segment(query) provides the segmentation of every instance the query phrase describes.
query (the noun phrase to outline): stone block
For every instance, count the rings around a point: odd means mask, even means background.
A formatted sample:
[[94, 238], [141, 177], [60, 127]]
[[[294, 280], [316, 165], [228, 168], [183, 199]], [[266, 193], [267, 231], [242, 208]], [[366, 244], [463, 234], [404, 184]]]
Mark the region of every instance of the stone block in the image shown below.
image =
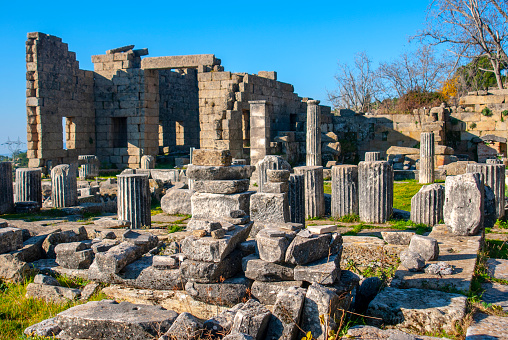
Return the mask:
[[189, 340], [195, 340], [199, 339], [203, 331], [203, 322], [191, 314], [186, 312], [180, 314], [173, 323], [169, 329], [159, 340], [170, 340], [174, 339]]
[[222, 194], [198, 193], [193, 194], [191, 198], [191, 205], [193, 218], [200, 219], [221, 219], [224, 217], [229, 216], [231, 211], [236, 210], [242, 210], [248, 213], [249, 209], [249, 205], [250, 197], [253, 192], [246, 192], [244, 193], [240, 193], [228, 195]]
[[286, 339], [290, 340], [295, 339], [299, 333], [299, 325], [304, 304], [306, 292], [305, 289], [295, 287], [291, 287], [286, 290], [278, 293], [276, 301], [268, 328], [267, 339]]
[[18, 249], [23, 247], [23, 233], [21, 229], [10, 227], [6, 227], [4, 228], [0, 228], [0, 254], [7, 253]]
[[384, 242], [385, 240], [388, 244], [399, 245], [409, 245], [411, 240], [411, 239], [415, 234], [414, 232], [402, 231], [390, 231], [386, 232], [381, 232]]
[[195, 180], [192, 188], [197, 192], [203, 193], [222, 194], [232, 194], [246, 192], [249, 188], [250, 182], [247, 178], [242, 180], [219, 180], [215, 181], [205, 180], [207, 181]]
[[420, 271], [424, 268], [425, 264], [425, 260], [424, 259], [420, 254], [413, 251], [407, 250], [401, 252], [400, 257], [401, 265], [403, 266], [410, 271]]
[[60, 286], [60, 284], [54, 277], [42, 274], [37, 274], [34, 278], [34, 282], [32, 283], [38, 284], [56, 286]]
[[250, 216], [253, 221], [261, 221], [275, 223], [282, 223], [289, 222], [289, 208], [287, 194], [283, 193], [281, 194], [259, 193], [255, 193], [250, 198]]
[[66, 243], [60, 244], [55, 247], [56, 258], [56, 262], [61, 266], [65, 268], [72, 269], [87, 269], [91, 264], [94, 258], [94, 253], [92, 249], [90, 249], [91, 245], [90, 243], [80, 242], [74, 242], [70, 243]]
[[183, 214], [188, 215], [192, 214], [191, 202], [191, 198], [193, 194], [193, 191], [188, 189], [181, 189], [173, 188], [175, 189], [168, 190], [166, 194], [162, 197], [161, 202], [161, 209], [166, 213], [171, 215], [178, 214]]
[[78, 299], [81, 293], [79, 289], [75, 289], [64, 287], [49, 285], [40, 284], [34, 283], [30, 283], [26, 288], [26, 292], [25, 297], [43, 300], [47, 302], [61, 304], [67, 303]]
[[206, 237], [198, 238], [191, 236], [186, 237], [181, 243], [182, 253], [188, 258], [196, 261], [215, 262], [219, 262], [225, 259], [236, 247], [240, 243], [245, 241], [249, 233], [252, 226], [251, 224], [244, 226], [238, 226], [233, 230], [227, 232], [224, 238], [220, 239], [215, 239], [211, 237]]
[[303, 281], [286, 281], [274, 282], [254, 281], [251, 288], [251, 294], [262, 303], [266, 305], [273, 305], [276, 303], [277, 295], [281, 292], [286, 290], [291, 287], [302, 287]]
[[270, 228], [266, 228], [258, 232], [256, 236], [257, 245], [260, 258], [265, 261], [270, 262], [279, 263], [283, 263], [285, 260], [286, 251], [294, 237], [296, 236], [296, 232], [291, 232], [287, 230], [281, 229]]
[[314, 282], [307, 290], [301, 320], [301, 328], [312, 333], [313, 337], [320, 340], [325, 340], [329, 338], [325, 331], [337, 330], [337, 325], [335, 321], [335, 318], [338, 313], [337, 308], [340, 303], [339, 298], [333, 289], [328, 288]]
[[189, 165], [186, 171], [186, 175], [189, 179], [200, 180], [230, 180], [249, 179], [254, 171], [256, 167], [245, 165], [246, 166], [241, 165], [224, 167], [220, 166], [205, 166]]
[[263, 192], [266, 193], [287, 193], [289, 190], [289, 183], [287, 182], [275, 182], [277, 183], [272, 182], [268, 182], [264, 184], [263, 188]]
[[238, 310], [233, 320], [232, 333], [244, 333], [249, 335], [258, 340], [264, 339], [265, 332], [270, 319], [271, 313], [266, 307], [256, 300], [250, 299]]
[[232, 306], [241, 302], [247, 295], [247, 291], [250, 289], [252, 281], [244, 277], [236, 277], [234, 278], [227, 279], [220, 283], [207, 283], [187, 282], [185, 286], [185, 291], [196, 300], [205, 302], [210, 304], [214, 304], [222, 306]]
[[95, 259], [97, 265], [100, 272], [107, 274], [114, 274], [118, 273], [122, 269], [129, 264], [137, 260], [143, 253], [141, 248], [129, 242], [123, 242], [118, 245], [113, 247], [106, 252], [102, 253], [97, 253]]
[[[287, 249], [286, 254], [285, 262], [295, 265], [304, 265], [315, 261], [333, 254], [334, 249], [331, 249], [332, 235], [330, 234], [323, 234], [321, 235], [311, 235], [308, 237], [296, 236]], [[335, 253], [339, 250], [340, 249], [336, 249]]]
[[268, 262], [262, 260], [253, 256], [251, 259], [246, 262], [245, 275], [249, 279], [266, 282], [287, 281], [294, 281], [294, 268], [288, 265], [284, 265]]
[[271, 169], [266, 169], [266, 174], [268, 182], [275, 182], [273, 183], [282, 182], [286, 182], [289, 180], [290, 172], [289, 170], [281, 169], [283, 170]]
[[235, 250], [223, 260], [217, 263], [211, 262], [196, 261], [189, 259], [183, 261], [180, 266], [182, 277], [201, 283], [208, 283], [219, 282], [220, 279], [227, 279], [236, 275], [241, 269], [241, 261], [242, 259], [240, 250]]
[[474, 316], [472, 324], [468, 328], [466, 334], [466, 340], [499, 339], [500, 334], [508, 334], [508, 326], [506, 322], [506, 318], [502, 316], [486, 315], [488, 314], [479, 313]]
[[295, 280], [300, 281], [304, 281], [310, 283], [317, 283], [325, 285], [329, 285], [333, 284], [338, 277], [340, 277], [340, 266], [341, 254], [336, 254], [329, 257], [324, 258], [306, 265], [300, 265], [295, 267], [294, 272], [294, 276]]
[[436, 239], [431, 237], [418, 235], [414, 235], [411, 239], [408, 249], [413, 252], [420, 254], [425, 261], [433, 261], [438, 259], [439, 253], [439, 247]]

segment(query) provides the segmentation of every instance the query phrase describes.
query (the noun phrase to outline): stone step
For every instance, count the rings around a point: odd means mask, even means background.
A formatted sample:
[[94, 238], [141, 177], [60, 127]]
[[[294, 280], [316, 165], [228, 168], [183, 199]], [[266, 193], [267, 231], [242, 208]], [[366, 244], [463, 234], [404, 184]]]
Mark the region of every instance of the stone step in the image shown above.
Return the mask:
[[508, 286], [493, 282], [491, 283], [486, 283], [482, 284], [482, 288], [486, 290], [482, 295], [482, 301], [489, 304], [500, 306], [506, 312], [508, 312]]
[[466, 340], [475, 340], [498, 339], [506, 339], [508, 332], [508, 318], [505, 317], [495, 316], [480, 313], [476, 315], [475, 314], [473, 322], [466, 332]]

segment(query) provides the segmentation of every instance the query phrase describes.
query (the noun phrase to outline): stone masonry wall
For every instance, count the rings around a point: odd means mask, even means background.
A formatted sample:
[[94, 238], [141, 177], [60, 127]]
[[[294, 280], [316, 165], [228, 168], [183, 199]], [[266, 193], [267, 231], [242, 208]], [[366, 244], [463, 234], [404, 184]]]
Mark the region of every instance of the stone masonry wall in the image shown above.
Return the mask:
[[125, 167], [139, 168], [142, 155], [158, 155], [159, 143], [159, 77], [156, 70], [146, 70], [140, 69], [141, 60], [140, 55], [148, 54], [146, 50], [130, 50], [117, 52], [113, 50], [104, 55], [92, 56], [95, 74], [95, 88], [94, 86], [97, 130], [97, 155], [103, 164], [108, 164], [121, 168]]
[[[75, 162], [80, 154], [94, 154], [96, 145], [95, 134], [95, 115], [93, 101], [93, 72], [79, 69], [79, 63], [74, 52], [70, 52], [67, 45], [60, 38], [37, 32], [29, 33], [26, 45], [27, 79], [27, 144], [29, 163], [30, 167], [47, 166], [49, 160], [53, 165]], [[66, 116], [66, 127], [62, 127], [62, 120]], [[64, 128], [66, 139], [66, 151], [64, 147]]]
[[190, 147], [199, 148], [199, 106], [198, 93], [197, 70], [192, 68], [184, 68], [186, 69], [168, 70], [158, 70], [159, 78], [159, 93], [160, 97], [159, 108], [159, 146], [168, 147], [170, 152], [177, 151], [189, 151]]

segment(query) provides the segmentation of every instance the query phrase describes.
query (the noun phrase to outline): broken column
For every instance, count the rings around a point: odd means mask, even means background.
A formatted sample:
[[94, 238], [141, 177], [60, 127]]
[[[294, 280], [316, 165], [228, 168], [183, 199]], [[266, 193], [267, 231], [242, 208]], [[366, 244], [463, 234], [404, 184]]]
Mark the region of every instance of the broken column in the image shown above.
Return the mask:
[[270, 156], [266, 156], [256, 164], [257, 180], [258, 189], [259, 193], [264, 191], [264, 185], [267, 181], [267, 170], [271, 169], [274, 170], [287, 170], [291, 171], [291, 167], [289, 163], [280, 156], [268, 155]]
[[295, 174], [305, 176], [304, 184], [305, 186], [305, 212], [306, 218], [322, 217], [325, 212], [323, 177], [323, 166], [303, 166], [294, 168]]
[[155, 167], [155, 160], [154, 156], [150, 155], [144, 155], [141, 157], [141, 161], [140, 168], [143, 169], [154, 169]]
[[118, 220], [126, 220], [131, 222], [131, 228], [135, 229], [151, 225], [151, 198], [149, 186], [149, 180], [148, 175], [136, 174], [117, 175], [118, 191], [117, 197], [118, 215]]
[[440, 223], [443, 218], [444, 192], [444, 187], [439, 184], [432, 184], [430, 185], [422, 186], [418, 193], [413, 196], [411, 200], [411, 221], [418, 224], [424, 224], [429, 226], [433, 226]]
[[419, 183], [425, 184], [434, 183], [434, 158], [435, 154], [434, 137], [434, 132], [421, 132], [420, 153], [420, 164], [419, 179]]
[[381, 153], [379, 152], [366, 152], [365, 155], [365, 161], [380, 161], [381, 159]]
[[481, 180], [481, 175], [478, 173], [466, 173], [466, 174], [454, 176], [447, 176], [445, 186], [445, 201], [443, 211], [444, 221], [453, 234], [461, 236], [475, 235], [483, 228], [484, 206], [484, 186]]
[[300, 223], [305, 225], [305, 175], [300, 175], [292, 174], [289, 179], [288, 192], [288, 198], [290, 213], [290, 222], [295, 223]]
[[12, 168], [12, 162], [0, 162], [0, 214], [4, 214], [10, 212], [14, 209], [13, 183]]
[[74, 165], [63, 164], [54, 167], [51, 171], [51, 183], [52, 187], [51, 196], [52, 204], [54, 208], [61, 208], [75, 206], [77, 202], [77, 189], [76, 170]]
[[29, 168], [17, 168], [16, 171], [16, 202], [37, 202], [40, 208], [42, 204], [41, 169]]
[[80, 165], [79, 170], [79, 176], [81, 180], [92, 179], [99, 176], [100, 163], [96, 155], [78, 155], [78, 161]]
[[251, 164], [255, 165], [269, 153], [270, 147], [270, 141], [271, 107], [270, 103], [265, 100], [260, 100], [256, 101], [249, 101], [250, 107], [250, 148]]
[[393, 210], [393, 171], [388, 162], [380, 161], [374, 162], [360, 162], [358, 166], [359, 200], [359, 212], [360, 220], [364, 222], [375, 223], [384, 223], [391, 217]]
[[331, 188], [332, 194], [331, 213], [333, 218], [339, 218], [348, 215], [358, 215], [358, 167], [353, 165], [338, 165], [332, 167], [332, 183]]
[[307, 103], [307, 125], [306, 148], [306, 166], [322, 166], [321, 151], [321, 109], [319, 105], [320, 101], [316, 100], [308, 100]]
[[489, 187], [493, 192], [495, 196], [495, 201], [497, 218], [500, 219], [504, 217], [505, 211], [505, 165], [501, 164], [489, 164], [475, 163], [467, 165], [467, 173], [481, 173], [481, 179], [485, 186]]

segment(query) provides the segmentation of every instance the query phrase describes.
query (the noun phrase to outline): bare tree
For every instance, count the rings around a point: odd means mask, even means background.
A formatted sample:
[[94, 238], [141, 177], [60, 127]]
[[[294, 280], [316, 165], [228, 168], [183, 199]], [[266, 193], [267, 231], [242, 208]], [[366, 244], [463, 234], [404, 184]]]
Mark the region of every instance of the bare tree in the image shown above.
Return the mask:
[[418, 36], [422, 38], [430, 38], [433, 44], [443, 44], [448, 45], [457, 58], [457, 65], [463, 58], [474, 59], [483, 56], [488, 58], [492, 66], [492, 70], [483, 70], [494, 72], [499, 89], [503, 88], [501, 73], [501, 66], [508, 61], [506, 53], [508, 18], [506, 1], [502, 0], [433, 0], [429, 8], [427, 22], [427, 28]]
[[361, 52], [356, 54], [353, 66], [343, 63], [338, 63], [338, 72], [335, 76], [337, 84], [337, 89], [328, 93], [328, 98], [336, 108], [344, 108], [366, 113], [370, 108], [370, 104], [376, 97], [379, 91], [379, 85], [376, 73], [372, 66], [372, 62], [365, 52]]
[[390, 62], [381, 63], [378, 70], [378, 74], [383, 83], [383, 90], [387, 96], [391, 97], [395, 96], [400, 98], [410, 91], [422, 91], [429, 92], [437, 90], [440, 87], [442, 79], [446, 79], [451, 68], [448, 59], [441, 55], [437, 55], [432, 47], [428, 45], [423, 45], [415, 51], [410, 53], [404, 53], [398, 58]]

